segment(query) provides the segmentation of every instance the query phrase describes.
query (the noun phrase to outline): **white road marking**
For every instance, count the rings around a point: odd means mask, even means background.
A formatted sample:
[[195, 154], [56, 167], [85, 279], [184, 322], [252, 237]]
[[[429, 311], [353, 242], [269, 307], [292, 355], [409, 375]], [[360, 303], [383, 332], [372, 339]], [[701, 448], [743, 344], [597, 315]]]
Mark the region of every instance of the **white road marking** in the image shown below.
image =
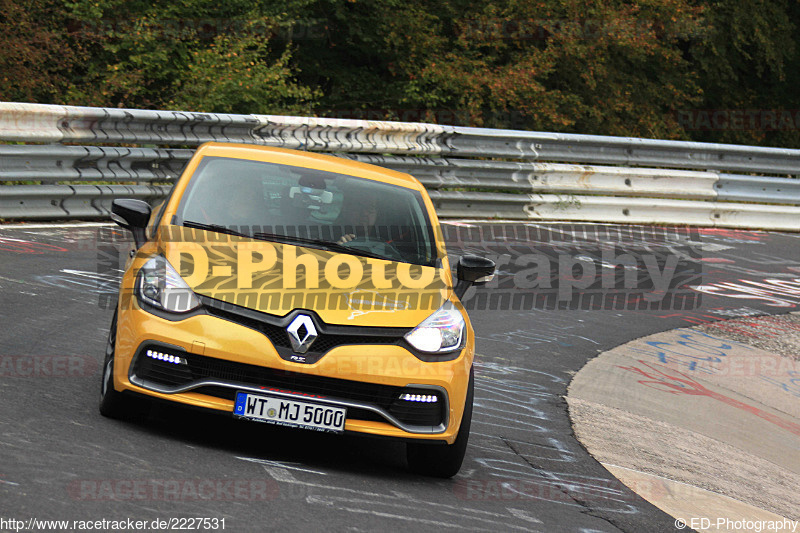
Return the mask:
[[[354, 508], [350, 507], [337, 507], [337, 509], [350, 512], [362, 514], [368, 514], [382, 518], [391, 518], [437, 526], [441, 527], [458, 528], [462, 528], [461, 524], [456, 524], [421, 518], [403, 515], [394, 514], [367, 509]], [[306, 499], [310, 503], [321, 503], [330, 506], [335, 506], [335, 502], [327, 502], [321, 497], [310, 496]], [[473, 528], [473, 531], [493, 531], [488, 529], [478, 530]]]
[[[452, 523], [406, 515], [402, 515], [355, 507], [348, 507], [341, 504], [365, 504], [369, 506], [379, 505], [406, 509], [410, 508], [407, 502], [394, 503], [388, 502], [377, 502], [370, 500], [332, 496], [322, 496], [310, 495], [305, 499], [310, 503], [316, 503], [355, 513], [368, 514], [384, 518], [392, 518], [432, 525], [454, 528], [463, 528], [463, 524]], [[444, 511], [437, 508], [436, 513], [461, 517], [465, 516], [465, 509], [458, 509], [458, 511]], [[491, 518], [468, 517], [475, 520], [496, 524], [495, 519]], [[529, 531], [528, 527], [502, 524], [511, 528]], [[470, 531], [496, 531], [496, 529], [477, 529], [471, 526]], [[509, 518], [507, 515], [492, 513], [499, 517]]]
[[268, 474], [272, 477], [277, 481], [281, 482], [294, 483], [296, 480], [291, 472], [283, 468], [271, 467], [264, 465], [264, 467]]
[[266, 467], [274, 467], [291, 470], [299, 471], [321, 475], [326, 475], [328, 473], [294, 466], [290, 463], [255, 458], [239, 457], [235, 458], [263, 465]]
[[[401, 499], [402, 503], [390, 503], [385, 500], [398, 498], [392, 494], [378, 493], [343, 487], [302, 481], [295, 478], [291, 472], [277, 468], [270, 463], [280, 464], [278, 462], [265, 460], [237, 457], [241, 459], [262, 464], [268, 474], [278, 481], [296, 485], [325, 490], [330, 490], [340, 493], [349, 493], [364, 497], [375, 498], [379, 501], [371, 500], [347, 499], [340, 497], [309, 496], [306, 498], [315, 498], [313, 502], [328, 505], [333, 498], [351, 503], [361, 501], [374, 505], [384, 505], [408, 509], [411, 504], [419, 508], [423, 506], [429, 506], [441, 513], [460, 517], [464, 517], [469, 512], [469, 519], [485, 522], [496, 523], [497, 519], [505, 519], [512, 518], [506, 514], [421, 500], [408, 496]], [[512, 524], [502, 524], [509, 528], [529, 531], [528, 527], [517, 526]], [[372, 511], [362, 510], [352, 510], [353, 512], [372, 513]], [[398, 517], [407, 520], [423, 520], [410, 517]], [[350, 510], [352, 509], [338, 507], [343, 510]], [[380, 513], [375, 516], [385, 516]], [[388, 517], [393, 515], [384, 515]]]
[[521, 519], [529, 522], [542, 524], [542, 521], [534, 517], [529, 515], [528, 512], [520, 509], [510, 508], [506, 509], [514, 516]]

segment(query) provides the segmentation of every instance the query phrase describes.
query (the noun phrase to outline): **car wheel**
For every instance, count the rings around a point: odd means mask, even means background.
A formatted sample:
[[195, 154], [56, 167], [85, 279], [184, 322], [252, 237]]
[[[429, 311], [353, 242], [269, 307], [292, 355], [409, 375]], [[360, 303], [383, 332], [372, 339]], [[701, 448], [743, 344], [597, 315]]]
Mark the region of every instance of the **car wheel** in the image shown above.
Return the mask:
[[455, 475], [460, 470], [466, 451], [470, 430], [473, 404], [474, 388], [474, 375], [471, 369], [461, 426], [454, 443], [449, 445], [440, 445], [421, 443], [407, 443], [407, 460], [409, 467], [413, 472], [434, 477], [449, 478]]
[[110, 418], [121, 419], [134, 417], [141, 414], [141, 405], [132, 405], [131, 399], [114, 389], [114, 358], [117, 327], [117, 311], [115, 311], [110, 328], [106, 348], [104, 361], [101, 374], [101, 385], [99, 407], [100, 414]]

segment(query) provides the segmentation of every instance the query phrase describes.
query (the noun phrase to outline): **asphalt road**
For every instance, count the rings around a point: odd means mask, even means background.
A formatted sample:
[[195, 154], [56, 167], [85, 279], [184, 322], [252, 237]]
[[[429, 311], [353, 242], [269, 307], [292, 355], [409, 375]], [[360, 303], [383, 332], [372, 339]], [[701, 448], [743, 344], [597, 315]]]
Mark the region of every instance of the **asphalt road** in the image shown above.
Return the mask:
[[[574, 438], [563, 397], [571, 377], [596, 353], [654, 332], [736, 316], [797, 310], [800, 290], [791, 284], [800, 274], [798, 235], [731, 231], [672, 232], [662, 227], [613, 235], [609, 226], [496, 225], [449, 226], [449, 253], [479, 252], [500, 261], [500, 273], [494, 285], [470, 293], [470, 313], [477, 337], [475, 413], [467, 456], [460, 474], [451, 480], [430, 479], [406, 472], [403, 445], [387, 441], [274, 428], [162, 405], [138, 422], [118, 422], [101, 417], [97, 409], [101, 362], [112, 311], [107, 307], [117, 273], [101, 257], [97, 227], [0, 226], [0, 530], [9, 529], [8, 519], [24, 521], [21, 530], [37, 530], [28, 519], [71, 521], [66, 530], [79, 529], [72, 521], [104, 520], [167, 521], [188, 527], [183, 518], [215, 518], [198, 526], [236, 531], [303, 530], [356, 531], [388, 530], [585, 531], [674, 531], [674, 520], [631, 492], [591, 458]], [[599, 241], [619, 243], [604, 257]], [[514, 295], [534, 298], [513, 303]], [[550, 258], [549, 271], [540, 257]]]

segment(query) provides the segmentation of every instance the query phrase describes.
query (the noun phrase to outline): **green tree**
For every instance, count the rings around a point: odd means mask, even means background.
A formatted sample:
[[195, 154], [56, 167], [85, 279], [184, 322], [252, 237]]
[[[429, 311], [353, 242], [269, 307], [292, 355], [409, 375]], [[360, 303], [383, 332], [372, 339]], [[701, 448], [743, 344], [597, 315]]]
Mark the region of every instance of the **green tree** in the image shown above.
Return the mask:
[[285, 13], [286, 20], [313, 24], [325, 30], [314, 38], [284, 40], [293, 47], [293, 56], [302, 84], [323, 90], [317, 110], [324, 115], [354, 116], [361, 110], [367, 117], [434, 121], [468, 125], [658, 137], [680, 137], [685, 135], [672, 110], [697, 105], [701, 91], [692, 68], [683, 51], [688, 32], [698, 25], [702, 11], [687, 0], [650, 0], [633, 5], [621, 2], [574, 2], [499, 0], [489, 3], [449, 0], [433, 3], [416, 0], [312, 0], [275, 4], [267, 2], [262, 7], [267, 14]]
[[87, 56], [82, 40], [75, 39], [70, 30], [76, 22], [68, 18], [67, 13], [62, 4], [55, 0], [0, 0], [0, 100], [27, 102], [51, 102], [58, 98], [70, 83], [71, 72], [75, 65]]
[[294, 74], [290, 65], [291, 54], [287, 48], [272, 64], [264, 59], [270, 57], [267, 39], [254, 33], [234, 39], [227, 35], [218, 35], [210, 46], [192, 53], [192, 61], [187, 67], [186, 73], [175, 82], [175, 96], [169, 103], [170, 108], [230, 113], [289, 114], [309, 114], [315, 98], [319, 96], [319, 91], [302, 86], [293, 81]]
[[291, 51], [273, 38], [275, 22], [262, 17], [249, 2], [233, 1], [222, 4], [205, 0], [183, 0], [162, 5], [145, 2], [126, 2], [115, 0], [100, 2], [82, 0], [71, 5], [72, 11], [97, 38], [91, 59], [75, 77], [75, 83], [67, 95], [68, 101], [85, 105], [200, 110], [210, 112], [263, 113], [292, 112], [307, 112], [316, 92], [296, 84], [290, 63]]
[[[800, 5], [797, 1], [777, 0], [715, 0], [706, 3], [706, 15], [702, 38], [695, 41], [690, 49], [690, 59], [700, 75], [704, 99], [688, 117], [685, 125], [694, 139], [709, 141], [800, 147], [800, 117], [797, 112], [800, 108], [800, 57], [797, 42], [797, 23], [800, 19]], [[714, 112], [720, 120], [715, 120]]]
[[[677, 0], [635, 6], [604, 2], [497, 2], [477, 6], [449, 4], [452, 15], [449, 24], [441, 24], [443, 38], [437, 47], [417, 50], [413, 33], [402, 27], [390, 33], [396, 47], [412, 51], [401, 64], [408, 80], [406, 95], [409, 100], [424, 106], [454, 106], [465, 111], [470, 123], [477, 125], [621, 135], [679, 137], [683, 132], [669, 111], [674, 105], [689, 105], [697, 100], [698, 88], [690, 67], [677, 45], [681, 35], [672, 27], [693, 24], [698, 11]], [[408, 24], [413, 18], [400, 16], [396, 25]]]
[[[800, 3], [788, 0], [601, 0], [593, 3], [575, 0], [494, 0], [490, 3], [461, 0], [225, 0], [176, 0], [166, 3], [131, 0], [0, 0], [0, 99], [80, 105], [194, 110], [212, 112], [294, 114], [431, 122], [460, 125], [790, 146], [800, 145], [800, 55], [796, 33]], [[697, 118], [720, 110], [729, 123], [698, 122]]]

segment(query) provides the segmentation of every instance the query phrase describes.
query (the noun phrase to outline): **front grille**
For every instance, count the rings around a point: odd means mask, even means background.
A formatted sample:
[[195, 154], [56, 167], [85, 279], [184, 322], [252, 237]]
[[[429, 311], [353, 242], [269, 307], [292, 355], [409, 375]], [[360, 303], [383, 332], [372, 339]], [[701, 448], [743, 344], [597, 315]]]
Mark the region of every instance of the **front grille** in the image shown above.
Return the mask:
[[282, 317], [261, 312], [203, 296], [199, 296], [205, 309], [210, 315], [239, 324], [259, 332], [266, 336], [275, 347], [281, 357], [287, 360], [294, 352], [286, 329], [295, 316], [301, 313], [310, 316], [318, 331], [318, 336], [304, 356], [307, 363], [315, 363], [326, 353], [335, 347], [347, 345], [401, 345], [406, 346], [403, 337], [410, 329], [402, 328], [365, 327], [332, 325], [324, 323], [314, 312], [302, 310], [293, 312]]
[[[147, 345], [140, 348], [134, 364], [133, 375], [140, 380], [168, 387], [179, 387], [205, 380], [224, 381], [256, 387], [271, 387], [370, 404], [382, 408], [404, 424], [418, 426], [437, 426], [445, 422], [445, 402], [441, 392], [436, 391], [384, 385], [292, 372], [235, 362], [193, 354], [160, 345]], [[205, 385], [191, 391], [231, 400], [235, 398], [236, 388], [230, 387]], [[398, 400], [403, 393], [436, 393], [439, 401], [431, 403], [420, 403]], [[158, 350], [183, 358], [187, 364], [177, 364], [142, 356], [149, 349]], [[364, 409], [352, 409], [349, 418], [364, 420], [385, 420], [378, 415]]]
[[363, 335], [365, 336], [333, 334], [323, 334], [316, 339], [310, 351], [325, 353], [337, 346], [347, 345], [370, 344], [380, 344], [389, 345], [396, 344], [402, 339], [399, 337], [388, 337]]
[[[391, 336], [334, 334], [328, 333], [320, 333], [307, 353], [312, 354], [318, 353], [323, 355], [337, 346], [350, 345], [378, 344], [385, 345], [398, 344], [402, 337]], [[291, 349], [291, 343], [286, 328], [242, 317], [233, 317], [214, 311], [210, 314], [236, 322], [261, 332], [266, 336], [276, 348]]]

